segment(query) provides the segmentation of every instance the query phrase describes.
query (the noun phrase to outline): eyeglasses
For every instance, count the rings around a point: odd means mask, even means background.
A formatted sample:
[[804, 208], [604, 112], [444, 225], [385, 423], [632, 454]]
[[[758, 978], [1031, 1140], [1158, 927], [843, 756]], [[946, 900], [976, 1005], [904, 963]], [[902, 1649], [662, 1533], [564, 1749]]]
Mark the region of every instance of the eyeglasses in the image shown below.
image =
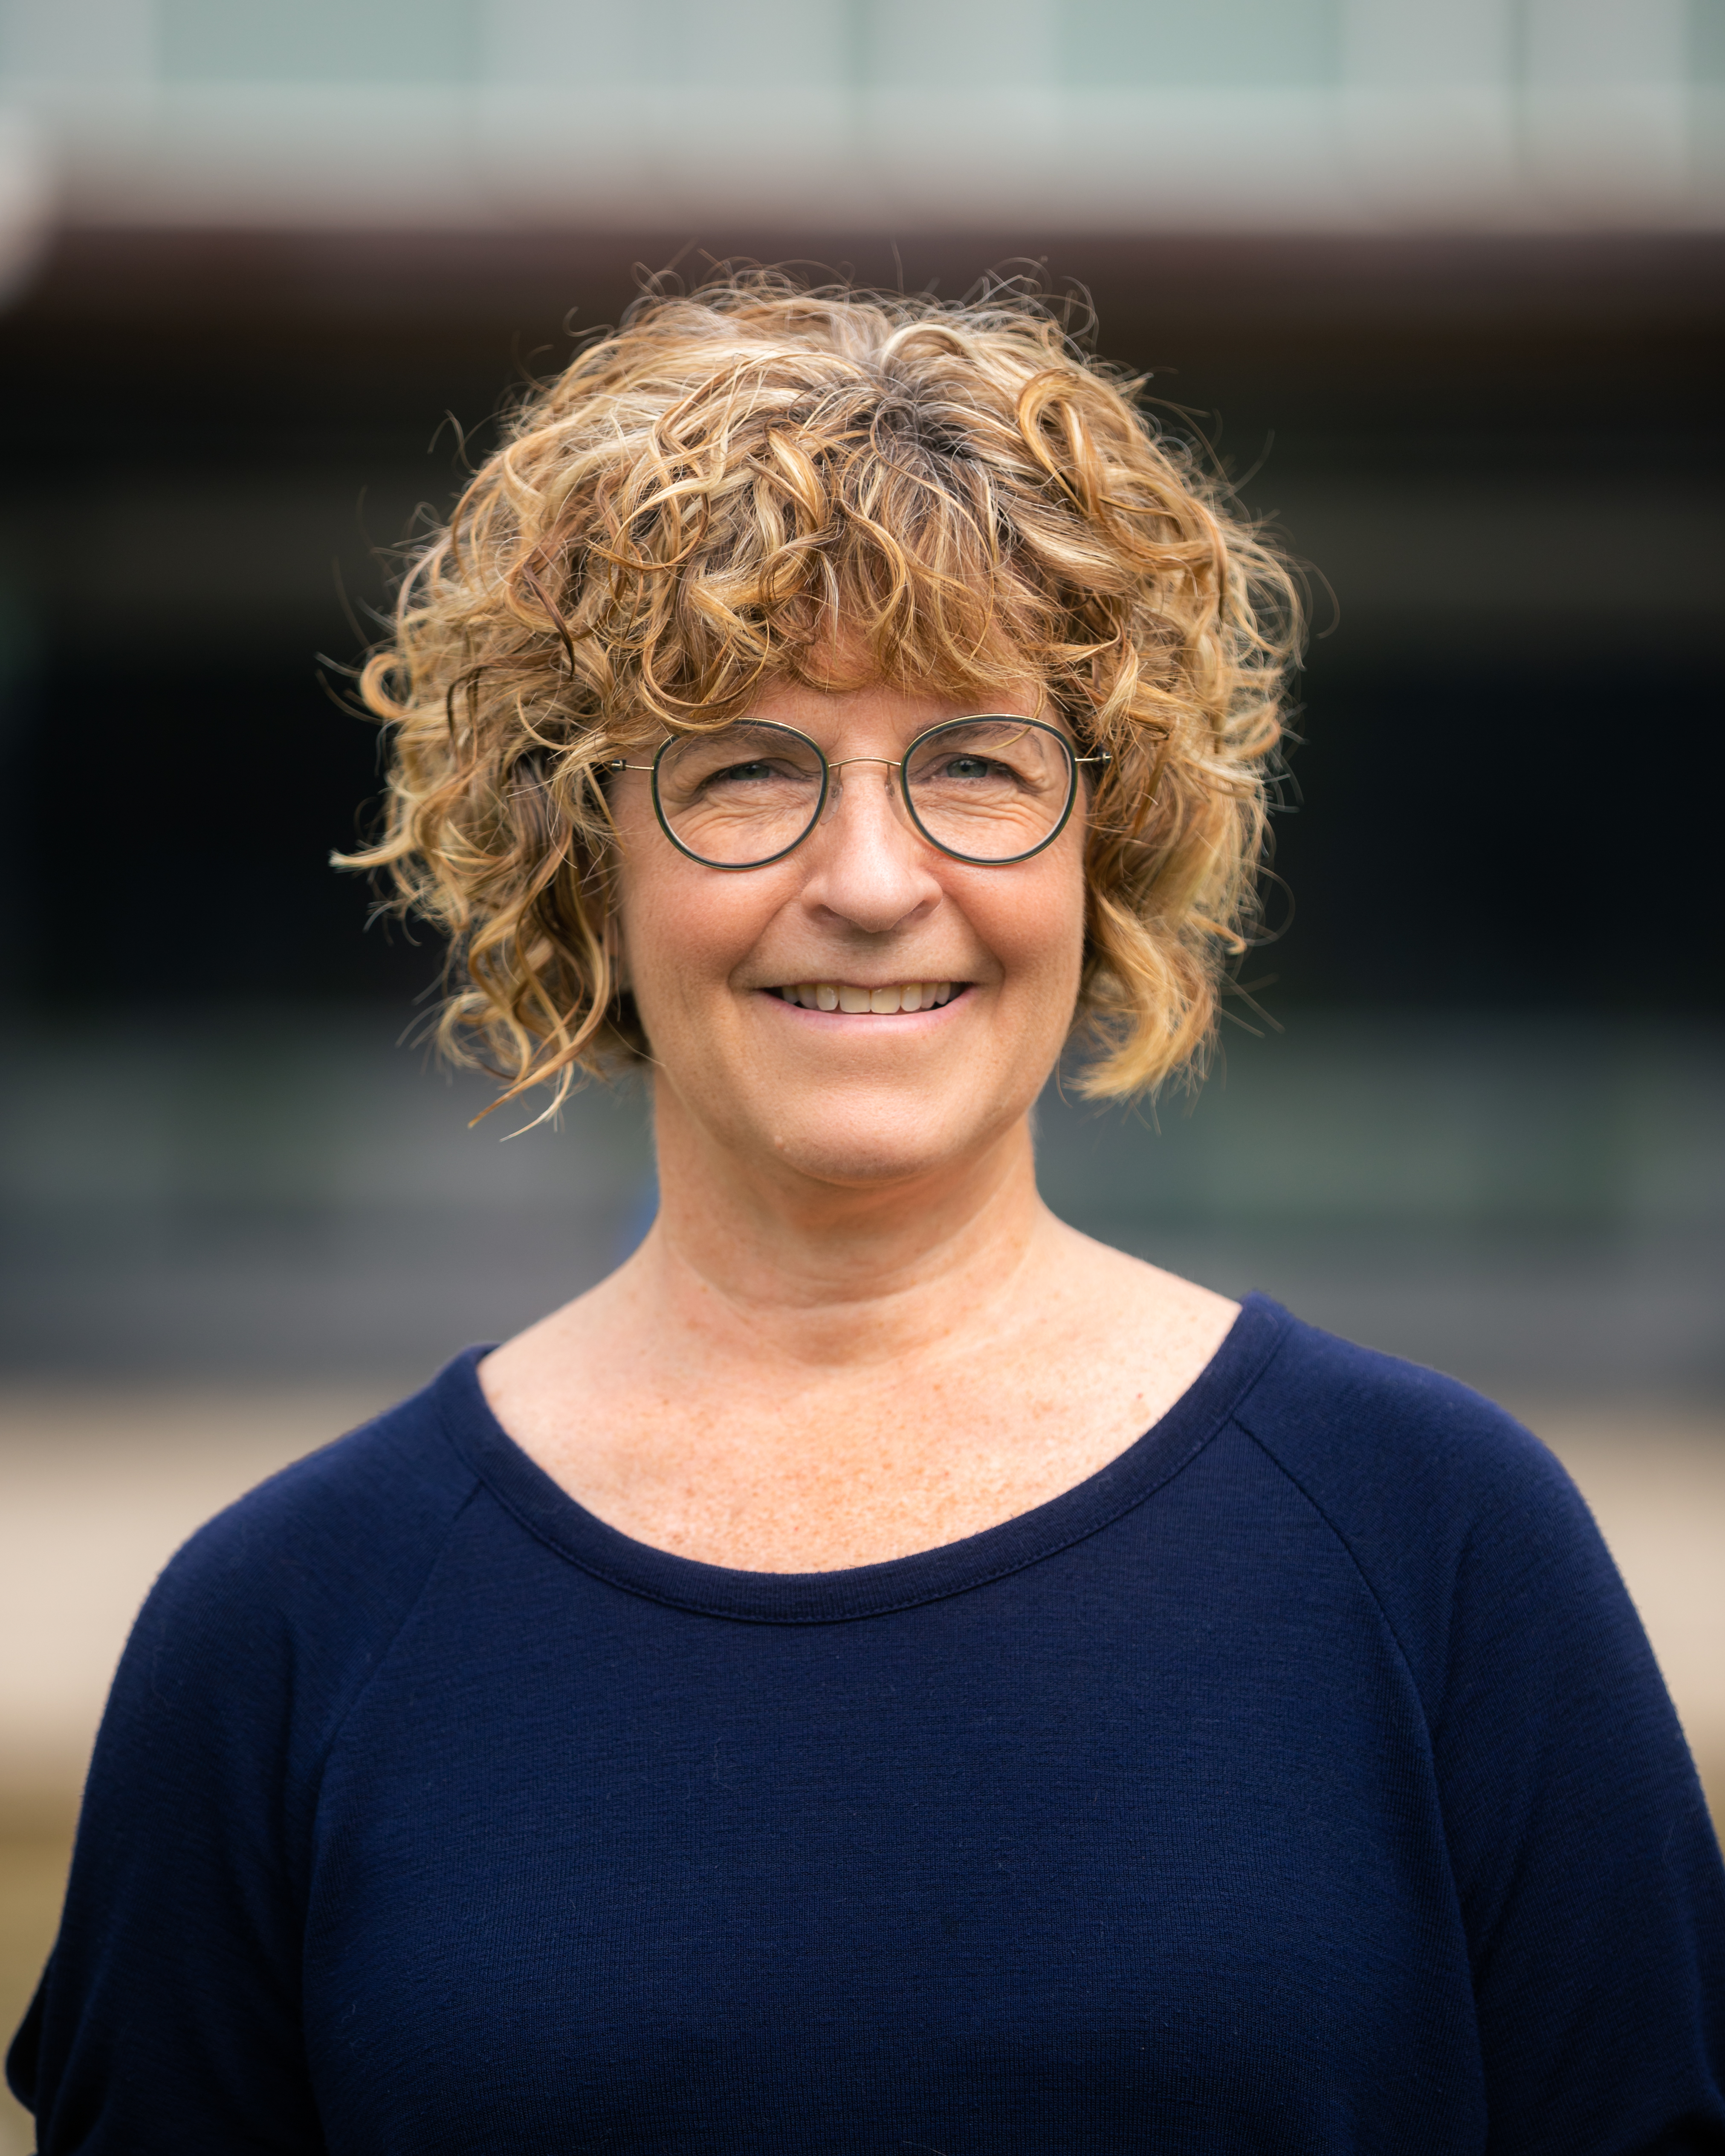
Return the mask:
[[683, 853], [706, 865], [731, 870], [764, 866], [783, 858], [810, 835], [842, 788], [841, 773], [852, 764], [871, 763], [898, 773], [906, 809], [916, 830], [940, 851], [968, 864], [1004, 865], [1029, 859], [1051, 844], [1065, 828], [1075, 804], [1080, 765], [1105, 767], [1112, 760], [1106, 752], [1079, 756], [1064, 733], [1044, 722], [1013, 716], [983, 715], [942, 723], [916, 737], [900, 760], [859, 756], [831, 762], [809, 737], [777, 722], [743, 719], [712, 735], [675, 736], [661, 745], [650, 766], [614, 760], [605, 768], [650, 772], [654, 810], [667, 838]]

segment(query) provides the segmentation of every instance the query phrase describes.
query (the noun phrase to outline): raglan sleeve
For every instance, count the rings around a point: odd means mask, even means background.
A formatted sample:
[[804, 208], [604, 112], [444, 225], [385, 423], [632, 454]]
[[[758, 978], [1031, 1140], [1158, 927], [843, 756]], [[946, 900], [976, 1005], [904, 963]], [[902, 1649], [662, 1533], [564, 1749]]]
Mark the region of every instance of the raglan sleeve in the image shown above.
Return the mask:
[[1681, 1730], [1635, 1610], [1585, 1504], [1556, 1460], [1510, 1419], [1476, 1402], [1455, 1442], [1476, 1455], [1463, 1471], [1464, 1503], [1435, 1507], [1437, 1547], [1449, 1546], [1445, 1636], [1433, 1663], [1431, 1734], [1456, 1889], [1471, 1950], [1492, 2150], [1504, 2156], [1654, 2156], [1725, 2149], [1725, 1887], [1717, 1844]]
[[336, 1446], [264, 1486], [201, 1531], [167, 1567], [137, 1618], [111, 1689], [85, 1789], [61, 1925], [47, 1969], [7, 2061], [11, 2087], [36, 2117], [40, 2156], [151, 2156], [150, 2152], [269, 2152], [269, 2156], [313, 2156], [325, 2148], [301, 2032], [300, 1964], [318, 1781], [331, 1732], [386, 1645], [424, 1569], [427, 1520], [367, 1539], [365, 1484], [378, 1464]]
[[1552, 1454], [1503, 1410], [1450, 1378], [1296, 1325], [1245, 1411], [1247, 1425], [1322, 1512], [1359, 1568], [1420, 1701], [1437, 1811], [1471, 1968], [1491, 2156], [1691, 2156], [1725, 2151], [1725, 1872], [1686, 1743], [1635, 1608], [1580, 1494]]

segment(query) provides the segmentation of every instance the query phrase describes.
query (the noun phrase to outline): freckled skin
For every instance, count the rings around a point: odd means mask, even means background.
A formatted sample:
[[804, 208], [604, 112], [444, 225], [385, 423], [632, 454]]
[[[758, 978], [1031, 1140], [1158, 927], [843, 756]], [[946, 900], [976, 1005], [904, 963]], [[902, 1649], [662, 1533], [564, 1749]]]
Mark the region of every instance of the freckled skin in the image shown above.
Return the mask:
[[[613, 1277], [492, 1353], [480, 1370], [490, 1402], [510, 1434], [590, 1512], [641, 1541], [706, 1562], [760, 1570], [824, 1569], [879, 1561], [958, 1538], [1045, 1502], [1106, 1464], [1169, 1408], [1214, 1354], [1236, 1312], [1225, 1299], [1082, 1238], [1050, 1215], [1036, 1194], [1029, 1112], [1068, 1034], [1083, 944], [1082, 815], [1034, 860], [993, 869], [951, 861], [917, 837], [880, 766], [857, 765], [820, 829], [781, 863], [734, 875], [687, 860], [657, 830], [644, 775], [626, 773], [613, 798], [623, 846], [620, 929], [625, 965], [651, 1045], [662, 1213], [640, 1250]], [[830, 757], [898, 757], [916, 733], [965, 707], [880, 685], [841, 694], [782, 685], [754, 707], [819, 739]], [[802, 1012], [770, 992], [786, 983], [826, 980], [876, 987], [917, 978], [966, 984], [943, 1008], [890, 1017]]]

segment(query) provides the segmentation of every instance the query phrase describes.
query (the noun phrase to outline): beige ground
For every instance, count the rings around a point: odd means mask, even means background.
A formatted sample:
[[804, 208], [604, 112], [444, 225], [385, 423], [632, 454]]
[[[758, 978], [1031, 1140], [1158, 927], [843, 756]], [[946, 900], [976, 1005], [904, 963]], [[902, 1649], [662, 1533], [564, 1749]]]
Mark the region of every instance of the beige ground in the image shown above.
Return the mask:
[[[79, 1781], [111, 1669], [134, 1612], [161, 1563], [193, 1527], [264, 1475], [347, 1427], [405, 1387], [178, 1392], [53, 1388], [0, 1390], [0, 2031], [15, 2026], [53, 1932]], [[1725, 1810], [1725, 1415], [1656, 1407], [1547, 1408], [1522, 1401], [1518, 1409], [1563, 1457], [1594, 1508], [1646, 1622], [1719, 1815]], [[0, 2156], [19, 2156], [32, 2145], [24, 2114], [0, 2097]]]

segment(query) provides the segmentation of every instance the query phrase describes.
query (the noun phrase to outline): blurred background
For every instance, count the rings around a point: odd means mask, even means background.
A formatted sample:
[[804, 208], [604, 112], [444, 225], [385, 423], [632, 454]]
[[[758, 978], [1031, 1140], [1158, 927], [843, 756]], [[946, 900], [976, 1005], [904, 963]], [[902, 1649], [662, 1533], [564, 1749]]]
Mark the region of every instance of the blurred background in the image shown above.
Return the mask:
[[437, 970], [430, 947], [365, 926], [365, 890], [326, 868], [376, 796], [376, 735], [336, 701], [418, 507], [445, 508], [507, 396], [625, 307], [645, 274], [747, 259], [954, 296], [998, 270], [1071, 296], [1104, 354], [1147, 372], [1167, 425], [1199, 439], [1309, 570], [1315, 632], [1277, 865], [1295, 900], [1198, 1102], [1099, 1116], [1050, 1095], [1040, 1119], [1047, 1194], [1080, 1225], [1227, 1291], [1264, 1286], [1307, 1318], [1465, 1376], [1522, 1412], [1578, 1474], [1640, 1601], [1717, 1804], [1725, 1793], [1725, 1043], [1716, 844], [1725, 268], [1725, 0], [13, 0], [0, 12], [0, 356], [8, 449], [0, 520], [0, 2015], [20, 2008], [51, 1929], [67, 1833], [101, 1695], [136, 1600], [182, 1535], [249, 1482], [413, 1384], [469, 1339], [499, 1337], [608, 1270], [651, 1217], [648, 1137], [638, 1097], [584, 1094], [553, 1132], [465, 1124], [488, 1095], [406, 1045]]

